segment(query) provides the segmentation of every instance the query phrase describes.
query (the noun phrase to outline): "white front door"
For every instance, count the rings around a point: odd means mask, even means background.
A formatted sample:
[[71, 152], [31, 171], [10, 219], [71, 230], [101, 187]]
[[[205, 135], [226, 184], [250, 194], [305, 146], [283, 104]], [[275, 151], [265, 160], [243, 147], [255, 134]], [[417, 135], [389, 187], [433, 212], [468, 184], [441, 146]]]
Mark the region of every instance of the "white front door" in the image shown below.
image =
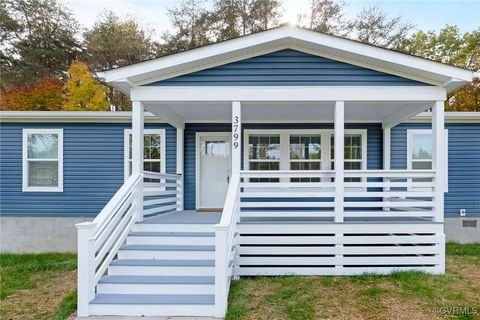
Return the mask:
[[197, 140], [197, 172], [197, 190], [198, 194], [197, 199], [197, 209], [219, 209], [223, 208], [228, 189], [230, 174], [230, 166], [231, 162], [230, 153], [230, 133], [198, 133]]

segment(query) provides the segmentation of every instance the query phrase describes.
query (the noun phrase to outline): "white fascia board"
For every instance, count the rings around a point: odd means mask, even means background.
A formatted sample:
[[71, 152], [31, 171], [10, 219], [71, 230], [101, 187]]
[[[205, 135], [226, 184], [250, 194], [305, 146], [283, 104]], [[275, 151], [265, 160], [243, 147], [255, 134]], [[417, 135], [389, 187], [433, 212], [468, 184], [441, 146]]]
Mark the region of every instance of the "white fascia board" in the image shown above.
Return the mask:
[[[132, 117], [131, 112], [114, 112], [106, 111], [108, 112], [96, 111], [65, 111], [0, 111], [0, 122], [4, 123], [11, 122], [45, 123], [48, 122], [75, 123], [81, 122], [86, 123], [131, 123]], [[144, 112], [145, 122], [152, 123], [165, 123], [165, 121], [160, 119], [150, 112]]]
[[128, 79], [133, 83], [144, 83], [146, 79], [154, 79], [173, 72], [182, 73], [188, 73], [208, 67], [213, 64], [222, 64], [227, 61], [263, 54], [261, 50], [266, 51], [298, 46], [314, 47], [321, 52], [329, 52], [333, 55], [348, 57], [353, 60], [358, 59], [372, 62], [371, 66], [375, 70], [375, 61], [390, 65], [392, 70], [405, 71], [406, 77], [417, 74], [422, 78], [432, 78], [432, 82], [438, 82], [440, 78], [446, 81], [452, 78], [462, 82], [470, 82], [476, 73], [471, 71], [429, 60], [351, 40], [328, 35], [295, 27], [281, 27], [226, 41], [152, 60], [128, 66], [103, 72], [106, 81], [111, 82]]
[[300, 102], [309, 101], [434, 101], [446, 99], [446, 92], [444, 88], [433, 86], [312, 86], [180, 86], [152, 87], [146, 86], [131, 88], [131, 99], [146, 102], [168, 102], [234, 101], [252, 101], [256, 102], [267, 101], [296, 101]]

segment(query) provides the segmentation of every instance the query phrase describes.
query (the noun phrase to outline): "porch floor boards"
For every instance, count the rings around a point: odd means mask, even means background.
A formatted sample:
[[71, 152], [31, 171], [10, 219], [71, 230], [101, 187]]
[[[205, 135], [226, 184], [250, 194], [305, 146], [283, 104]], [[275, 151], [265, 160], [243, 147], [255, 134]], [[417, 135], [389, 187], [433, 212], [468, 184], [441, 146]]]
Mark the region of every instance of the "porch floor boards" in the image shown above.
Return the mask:
[[[221, 212], [199, 212], [192, 210], [185, 210], [166, 214], [162, 214], [145, 218], [142, 224], [216, 224], [220, 222], [221, 216]], [[307, 223], [326, 224], [336, 224], [331, 217], [301, 217], [297, 218], [293, 217], [242, 217], [240, 223], [245, 224], [253, 223], [258, 224], [303, 224]], [[427, 218], [417, 217], [376, 217], [362, 218], [348, 217], [343, 220], [345, 221], [337, 224], [347, 223], [356, 224], [364, 224], [373, 223], [384, 224], [407, 223], [430, 224], [441, 224], [441, 222], [435, 222]]]

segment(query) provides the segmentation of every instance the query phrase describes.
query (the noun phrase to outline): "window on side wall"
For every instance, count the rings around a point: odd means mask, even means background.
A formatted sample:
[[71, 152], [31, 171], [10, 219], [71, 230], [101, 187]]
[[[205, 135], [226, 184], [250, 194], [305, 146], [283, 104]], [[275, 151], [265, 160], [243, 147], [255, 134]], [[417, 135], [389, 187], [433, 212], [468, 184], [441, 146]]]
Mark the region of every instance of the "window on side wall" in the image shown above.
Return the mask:
[[[428, 129], [409, 129], [407, 136], [408, 140], [407, 145], [407, 170], [428, 170], [432, 169], [433, 161], [433, 147], [432, 130]], [[445, 130], [445, 142], [444, 140], [445, 148], [445, 180], [446, 192], [448, 192], [448, 130]], [[414, 181], [421, 182], [427, 182], [432, 180], [427, 178], [425, 179], [414, 179]]]
[[[159, 173], [165, 173], [165, 129], [146, 129], [144, 132], [144, 171], [147, 171]], [[125, 129], [125, 181], [132, 173], [132, 129]], [[149, 179], [145, 179], [145, 182], [158, 182], [156, 181], [149, 181]]]
[[23, 173], [22, 190], [25, 192], [63, 192], [63, 129], [24, 129], [23, 134], [22, 151], [23, 155], [22, 168]]

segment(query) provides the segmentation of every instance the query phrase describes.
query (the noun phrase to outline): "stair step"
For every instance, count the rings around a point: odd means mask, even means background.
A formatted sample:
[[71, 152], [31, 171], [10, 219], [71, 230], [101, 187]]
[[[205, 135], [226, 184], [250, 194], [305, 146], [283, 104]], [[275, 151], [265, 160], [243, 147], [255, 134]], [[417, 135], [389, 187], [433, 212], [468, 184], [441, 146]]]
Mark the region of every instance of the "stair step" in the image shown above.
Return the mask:
[[214, 232], [214, 224], [208, 223], [164, 223], [142, 222], [137, 222], [133, 227], [133, 232], [202, 232], [210, 232], [210, 233]]
[[214, 295], [208, 294], [97, 294], [94, 299], [89, 303], [94, 304], [118, 304], [141, 305], [155, 304], [156, 305], [207, 305], [213, 305], [215, 301]]
[[142, 237], [140, 236], [148, 237], [152, 236], [153, 237], [214, 237], [216, 233], [212, 232], [150, 232], [146, 231], [148, 232], [132, 232], [128, 235], [131, 236], [135, 236]]
[[150, 232], [131, 232], [128, 236], [126, 242], [129, 246], [131, 244], [148, 245], [214, 245], [215, 241], [215, 234], [212, 232]]
[[110, 275], [102, 278], [97, 285], [97, 293], [100, 294], [186, 294], [214, 294], [215, 290], [214, 283], [214, 276], [133, 276]]
[[118, 253], [118, 258], [123, 259], [214, 259], [215, 253], [215, 246], [211, 245], [145, 245], [131, 244], [129, 245], [125, 245], [121, 247]]
[[214, 284], [216, 278], [212, 276], [114, 276], [110, 275], [102, 278], [98, 283], [107, 283], [130, 284]]
[[201, 267], [199, 266], [214, 267], [215, 265], [215, 261], [210, 259], [201, 260], [199, 259], [190, 260], [184, 259], [180, 260], [180, 259], [174, 260], [176, 259], [167, 259], [169, 260], [157, 259], [117, 259], [111, 262], [110, 266], [184, 266]]
[[215, 263], [213, 259], [142, 259], [119, 259], [112, 261], [108, 269], [108, 275], [129, 275], [136, 276], [140, 275], [165, 276], [213, 276], [215, 271]]
[[211, 245], [125, 245], [120, 248], [120, 250], [136, 250], [157, 251], [215, 251], [215, 246]]

